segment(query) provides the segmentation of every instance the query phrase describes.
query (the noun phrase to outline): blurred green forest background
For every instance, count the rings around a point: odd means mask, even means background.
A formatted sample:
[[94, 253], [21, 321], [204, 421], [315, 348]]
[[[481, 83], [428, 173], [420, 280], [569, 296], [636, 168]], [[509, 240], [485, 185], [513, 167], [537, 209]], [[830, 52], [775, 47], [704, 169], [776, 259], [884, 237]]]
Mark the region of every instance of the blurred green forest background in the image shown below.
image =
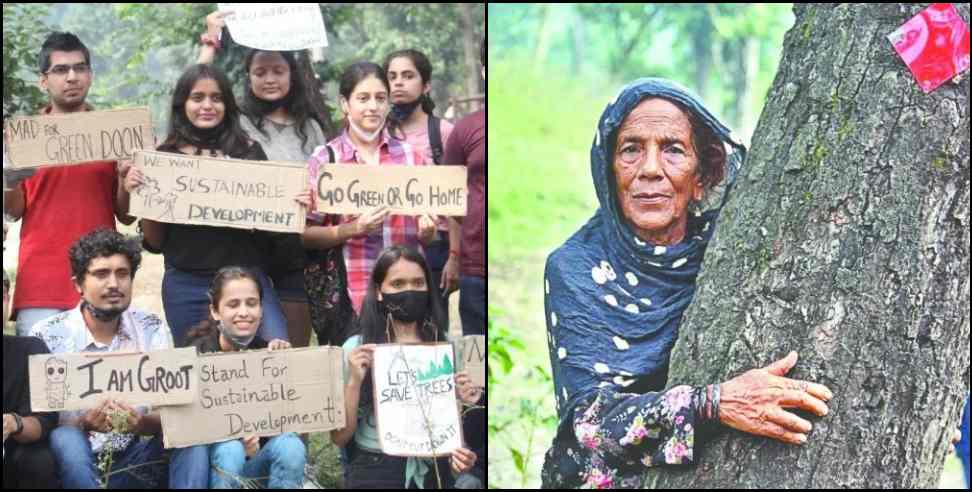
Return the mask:
[[[597, 122], [604, 107], [624, 84], [639, 77], [654, 76], [676, 80], [699, 94], [707, 104], [748, 145], [777, 70], [785, 34], [794, 24], [791, 4], [663, 4], [584, 5], [488, 4], [488, 95], [492, 109], [488, 123], [490, 167], [488, 179], [490, 346], [489, 465], [490, 488], [539, 487], [544, 453], [551, 444], [557, 423], [543, 315], [543, 270], [546, 257], [592, 216], [598, 206], [590, 176], [589, 153]], [[964, 487], [960, 463], [950, 458], [942, 485]]]

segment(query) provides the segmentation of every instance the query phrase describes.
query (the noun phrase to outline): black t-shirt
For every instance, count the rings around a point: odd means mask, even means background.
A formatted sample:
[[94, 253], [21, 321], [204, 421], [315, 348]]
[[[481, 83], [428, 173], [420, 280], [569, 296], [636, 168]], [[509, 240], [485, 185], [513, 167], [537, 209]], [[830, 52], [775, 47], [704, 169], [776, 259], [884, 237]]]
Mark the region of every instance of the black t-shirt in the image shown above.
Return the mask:
[[[172, 267], [182, 271], [209, 276], [225, 266], [242, 266], [267, 271], [275, 234], [267, 232], [232, 228], [162, 223], [166, 233], [160, 250], [156, 250], [145, 243], [145, 248], [148, 252], [164, 254], [166, 267]], [[254, 142], [247, 150], [241, 153], [227, 156], [232, 158], [257, 161], [268, 160], [259, 143]], [[157, 150], [161, 152], [182, 154], [175, 145], [162, 145]]]
[[[58, 424], [58, 414], [54, 412], [31, 412], [30, 402], [28, 368], [28, 356], [33, 355], [51, 353], [43, 341], [38, 338], [3, 335], [3, 414], [16, 413], [22, 417], [36, 417], [40, 422], [42, 433], [41, 440], [46, 439], [49, 433]], [[11, 452], [10, 446], [16, 445], [16, 441], [9, 437], [4, 445], [8, 454]]]

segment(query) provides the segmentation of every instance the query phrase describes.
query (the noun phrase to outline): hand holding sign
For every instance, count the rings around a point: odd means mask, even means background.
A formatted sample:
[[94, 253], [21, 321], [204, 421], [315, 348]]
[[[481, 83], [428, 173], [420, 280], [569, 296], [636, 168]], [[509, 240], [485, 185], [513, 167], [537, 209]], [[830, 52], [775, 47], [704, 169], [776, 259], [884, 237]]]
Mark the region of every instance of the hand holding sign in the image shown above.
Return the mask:
[[457, 394], [461, 402], [466, 405], [473, 406], [477, 404], [481, 398], [484, 392], [482, 387], [477, 386], [466, 371], [462, 371], [457, 374], [456, 378], [457, 390]]
[[435, 219], [430, 214], [423, 214], [417, 218], [419, 233], [419, 240], [424, 244], [429, 244], [434, 241], [437, 228]]
[[81, 416], [79, 423], [82, 430], [86, 431], [103, 432], [110, 432], [110, 428], [107, 411], [108, 406], [110, 403], [111, 399], [106, 397], [99, 405], [91, 409]]
[[357, 217], [354, 223], [354, 236], [357, 237], [374, 234], [381, 231], [384, 222], [390, 214], [389, 208], [383, 206]]
[[478, 458], [476, 454], [472, 451], [461, 447], [453, 452], [451, 460], [451, 466], [456, 475], [468, 472], [470, 470], [474, 467]]
[[352, 370], [351, 375], [351, 382], [359, 387], [367, 375], [368, 371], [373, 365], [373, 356], [376, 345], [370, 344], [361, 346], [353, 350], [349, 357], [349, 361]]

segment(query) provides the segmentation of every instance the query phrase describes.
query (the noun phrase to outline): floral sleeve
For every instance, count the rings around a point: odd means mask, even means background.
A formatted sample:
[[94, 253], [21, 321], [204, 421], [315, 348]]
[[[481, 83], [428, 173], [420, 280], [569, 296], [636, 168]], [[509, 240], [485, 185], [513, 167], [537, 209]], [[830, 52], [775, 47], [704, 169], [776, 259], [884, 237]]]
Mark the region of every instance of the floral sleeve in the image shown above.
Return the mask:
[[544, 474], [544, 483], [566, 487], [601, 488], [617, 488], [640, 487], [646, 467], [693, 464], [697, 427], [701, 418], [698, 408], [705, 405], [706, 388], [693, 388], [689, 386], [678, 386], [663, 392], [638, 395], [608, 391], [600, 391], [590, 404], [579, 404], [576, 408], [572, 425], [573, 436], [559, 436], [548, 454]]

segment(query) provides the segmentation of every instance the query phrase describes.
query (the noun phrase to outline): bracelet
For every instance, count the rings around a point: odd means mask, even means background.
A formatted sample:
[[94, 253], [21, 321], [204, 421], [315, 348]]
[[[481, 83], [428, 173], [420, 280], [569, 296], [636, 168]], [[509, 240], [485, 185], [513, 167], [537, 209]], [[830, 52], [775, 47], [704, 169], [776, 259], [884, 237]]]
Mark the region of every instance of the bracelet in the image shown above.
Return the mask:
[[450, 250], [449, 252], [449, 256], [451, 257], [453, 256], [457, 257], [457, 258], [461, 256], [459, 251], [454, 250]]
[[221, 50], [221, 45], [220, 41], [216, 38], [207, 33], [203, 33], [205, 34], [200, 35], [200, 42], [205, 45], [210, 46], [217, 50]]

